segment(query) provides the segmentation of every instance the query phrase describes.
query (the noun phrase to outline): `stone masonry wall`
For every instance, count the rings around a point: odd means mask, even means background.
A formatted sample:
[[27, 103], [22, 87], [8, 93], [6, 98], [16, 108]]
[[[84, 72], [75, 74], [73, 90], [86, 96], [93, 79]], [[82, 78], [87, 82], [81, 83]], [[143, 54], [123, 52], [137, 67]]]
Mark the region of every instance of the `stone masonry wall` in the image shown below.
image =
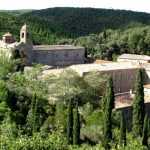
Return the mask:
[[58, 66], [62, 66], [74, 64], [82, 64], [84, 63], [85, 55], [85, 50], [83, 49], [76, 49], [74, 50], [33, 50], [33, 58], [32, 58], [34, 63], [38, 63], [48, 65]]
[[122, 69], [118, 70], [112, 70], [100, 72], [103, 74], [109, 75], [113, 78], [114, 90], [115, 93], [120, 93], [129, 92], [131, 88], [132, 89], [133, 89], [135, 82], [136, 77], [137, 69]]

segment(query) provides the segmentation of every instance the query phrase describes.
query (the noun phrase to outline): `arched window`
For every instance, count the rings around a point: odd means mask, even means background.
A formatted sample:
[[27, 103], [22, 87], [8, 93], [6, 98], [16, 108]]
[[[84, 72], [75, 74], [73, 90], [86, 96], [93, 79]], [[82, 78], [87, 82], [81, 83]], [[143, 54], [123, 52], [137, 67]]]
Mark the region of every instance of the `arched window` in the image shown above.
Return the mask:
[[22, 33], [22, 38], [24, 38], [24, 33]]

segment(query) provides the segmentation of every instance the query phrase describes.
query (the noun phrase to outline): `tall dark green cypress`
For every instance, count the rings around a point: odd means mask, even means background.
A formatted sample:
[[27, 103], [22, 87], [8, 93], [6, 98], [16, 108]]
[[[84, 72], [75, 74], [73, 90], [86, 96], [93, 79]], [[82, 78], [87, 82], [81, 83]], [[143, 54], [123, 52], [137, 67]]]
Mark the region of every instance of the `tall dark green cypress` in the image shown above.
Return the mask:
[[106, 100], [105, 105], [107, 105], [103, 108], [105, 108], [104, 113], [104, 145], [105, 149], [108, 149], [109, 147], [109, 142], [111, 141], [112, 137], [112, 122], [111, 118], [112, 114], [112, 110], [114, 107], [114, 99], [115, 101], [113, 87], [113, 82], [111, 77], [110, 76], [107, 82], [107, 85], [106, 90], [105, 97], [104, 99]]
[[149, 126], [148, 123], [149, 125], [149, 120], [147, 114], [144, 119], [143, 133], [142, 138], [142, 143], [144, 146], [148, 146], [148, 130]]
[[133, 128], [132, 129], [134, 136], [140, 136], [138, 135], [142, 136], [143, 127], [145, 112], [144, 99], [144, 95], [143, 80], [143, 71], [144, 70], [140, 69], [137, 74], [135, 88], [135, 96], [133, 102], [133, 120], [132, 124]]
[[126, 146], [126, 122], [125, 117], [123, 111], [121, 111], [120, 115], [121, 113], [120, 126], [120, 145], [125, 146]]
[[37, 113], [38, 102], [36, 94], [33, 94], [32, 100], [31, 103], [31, 107], [28, 113], [27, 118], [27, 128], [28, 132], [31, 132], [28, 134], [33, 134], [35, 131], [36, 133], [39, 125], [38, 120], [38, 111]]
[[78, 104], [77, 102], [74, 112], [74, 114], [73, 119], [74, 117], [73, 126], [73, 144], [75, 145], [79, 145], [80, 143], [80, 116], [78, 110]]
[[103, 35], [103, 37], [106, 41], [107, 35], [106, 30], [104, 30]]
[[72, 144], [73, 140], [73, 107], [72, 100], [70, 100], [68, 106], [68, 110], [67, 123], [67, 138], [68, 144]]
[[39, 125], [39, 119], [37, 107], [38, 107], [38, 102], [36, 94], [33, 94], [32, 100], [31, 103], [31, 107], [28, 113], [27, 118], [27, 130], [29, 134], [34, 134], [32, 133], [37, 132]]
[[35, 100], [35, 104], [33, 110], [33, 133], [36, 132], [37, 132], [39, 124], [39, 120], [38, 109], [38, 102], [36, 94], [35, 94], [34, 98]]

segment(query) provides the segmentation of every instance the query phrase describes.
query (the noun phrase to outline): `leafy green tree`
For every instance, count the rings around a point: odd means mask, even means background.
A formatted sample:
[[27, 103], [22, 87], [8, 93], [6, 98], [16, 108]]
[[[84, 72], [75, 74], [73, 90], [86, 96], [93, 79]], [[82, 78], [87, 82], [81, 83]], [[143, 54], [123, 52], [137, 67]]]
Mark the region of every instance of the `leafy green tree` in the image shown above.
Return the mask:
[[9, 111], [5, 114], [5, 119], [3, 121], [0, 126], [0, 135], [3, 136], [10, 138], [12, 141], [15, 136], [15, 139], [18, 133], [17, 126], [16, 128], [16, 124], [12, 119], [11, 120], [12, 116], [11, 117], [12, 113], [13, 112]]
[[[106, 80], [105, 75], [104, 77], [99, 73], [94, 71], [87, 74], [83, 77], [79, 76], [76, 72], [70, 69], [66, 69], [58, 76], [49, 76], [49, 79], [48, 77], [47, 82], [49, 85], [51, 84], [54, 86], [48, 86], [48, 94], [51, 95], [52, 98], [57, 99], [57, 101], [68, 103], [69, 100], [78, 97], [78, 101], [79, 105], [82, 105], [88, 102], [95, 104], [97, 106], [98, 101], [99, 103], [99, 98], [102, 94], [105, 88], [105, 84]], [[94, 98], [94, 102], [93, 100]]]
[[126, 146], [126, 124], [125, 117], [123, 111], [121, 113], [120, 128], [120, 145], [125, 146]]
[[15, 72], [15, 68], [16, 62], [15, 60], [11, 59], [10, 54], [8, 51], [7, 53], [5, 49], [0, 49], [0, 79], [3, 80], [8, 80], [10, 75]]
[[68, 110], [67, 123], [67, 138], [68, 144], [72, 144], [73, 140], [73, 106], [72, 99], [70, 99], [68, 106]]
[[6, 112], [10, 109], [9, 108], [7, 104], [7, 99], [9, 98], [8, 95], [8, 90], [6, 84], [6, 82], [2, 80], [0, 80], [0, 121], [3, 120], [4, 117]]
[[148, 135], [149, 121], [147, 114], [144, 119], [143, 133], [142, 138], [142, 143], [144, 146], [148, 146]]
[[133, 120], [132, 124], [133, 128], [132, 127], [133, 133], [136, 136], [140, 136], [138, 135], [142, 136], [143, 127], [144, 119], [145, 112], [144, 99], [144, 95], [143, 80], [143, 71], [140, 69], [137, 73], [135, 88], [135, 96], [133, 102]]
[[78, 104], [77, 102], [74, 112], [74, 114], [73, 119], [74, 117], [73, 126], [73, 144], [75, 145], [79, 145], [80, 143], [80, 116], [78, 110]]
[[109, 143], [112, 139], [112, 118], [111, 120], [112, 114], [112, 110], [114, 107], [114, 99], [115, 101], [113, 87], [113, 82], [111, 77], [109, 77], [107, 83], [106, 92], [105, 94], [105, 98], [106, 102], [105, 103], [106, 107], [105, 105], [104, 118], [104, 147], [107, 149], [109, 147]]

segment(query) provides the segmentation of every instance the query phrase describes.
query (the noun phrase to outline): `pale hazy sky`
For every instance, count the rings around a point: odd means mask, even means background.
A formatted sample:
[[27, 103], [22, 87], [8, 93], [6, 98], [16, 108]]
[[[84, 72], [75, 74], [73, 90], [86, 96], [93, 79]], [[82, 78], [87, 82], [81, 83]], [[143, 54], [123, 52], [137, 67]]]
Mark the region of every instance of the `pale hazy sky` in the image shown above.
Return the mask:
[[107, 8], [122, 9], [139, 11], [148, 12], [150, 13], [150, 0], [0, 0], [0, 9], [12, 10], [13, 9], [42, 9], [52, 7], [88, 7], [103, 8]]

